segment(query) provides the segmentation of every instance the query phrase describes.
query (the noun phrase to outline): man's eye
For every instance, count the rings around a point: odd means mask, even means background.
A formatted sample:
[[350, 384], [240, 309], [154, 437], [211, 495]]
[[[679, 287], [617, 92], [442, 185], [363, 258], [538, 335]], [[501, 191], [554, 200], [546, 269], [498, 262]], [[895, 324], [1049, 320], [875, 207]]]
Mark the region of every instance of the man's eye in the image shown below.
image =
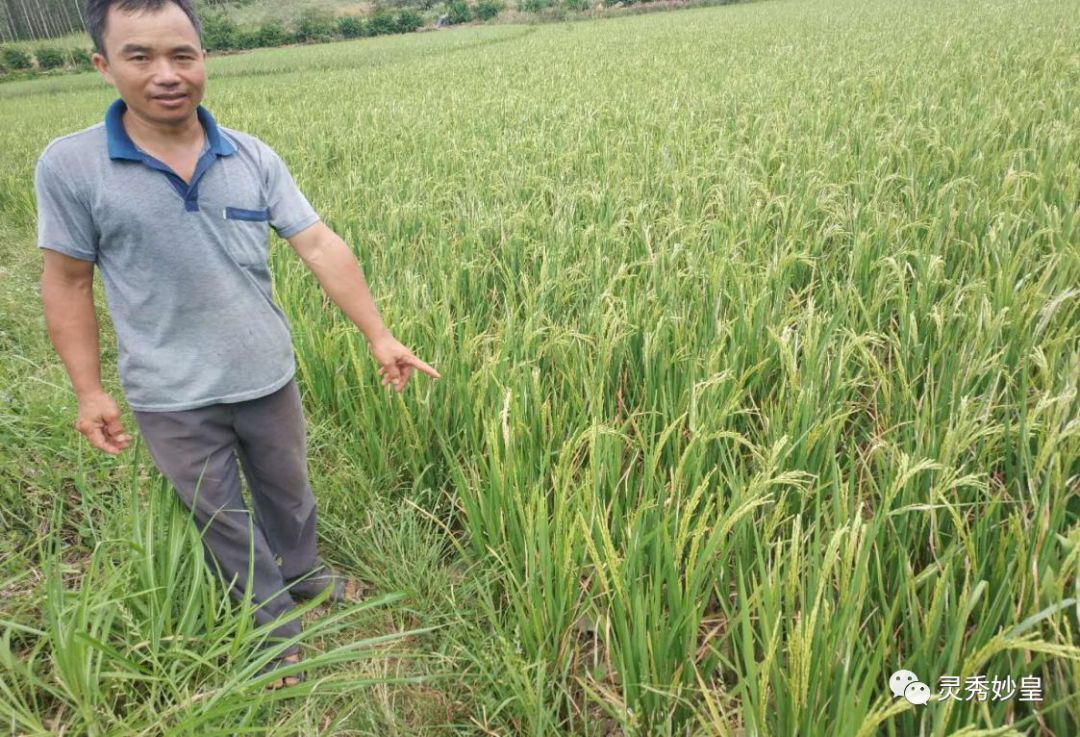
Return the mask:
[[132, 61], [145, 61], [147, 57], [144, 55], [135, 55], [131, 57], [130, 57]]

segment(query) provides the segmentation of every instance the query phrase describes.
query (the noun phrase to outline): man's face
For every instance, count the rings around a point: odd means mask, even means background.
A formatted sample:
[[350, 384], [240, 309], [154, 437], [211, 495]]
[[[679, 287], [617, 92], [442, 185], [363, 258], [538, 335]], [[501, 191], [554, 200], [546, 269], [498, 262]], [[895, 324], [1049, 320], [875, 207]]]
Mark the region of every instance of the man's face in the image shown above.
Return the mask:
[[202, 99], [206, 81], [204, 55], [197, 32], [185, 13], [176, 4], [168, 3], [158, 11], [129, 13], [118, 10], [115, 6], [109, 8], [104, 36], [105, 56], [94, 54], [93, 63], [108, 82], [116, 87], [118, 93], [132, 112], [148, 122], [168, 125], [184, 123], [192, 117]]

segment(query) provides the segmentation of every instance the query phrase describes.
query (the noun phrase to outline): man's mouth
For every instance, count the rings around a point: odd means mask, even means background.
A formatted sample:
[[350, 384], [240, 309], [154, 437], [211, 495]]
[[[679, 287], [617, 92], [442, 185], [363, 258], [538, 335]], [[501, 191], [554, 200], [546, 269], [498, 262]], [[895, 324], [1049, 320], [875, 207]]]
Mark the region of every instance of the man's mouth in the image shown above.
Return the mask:
[[163, 102], [175, 102], [187, 97], [187, 95], [183, 93], [170, 93], [166, 94], [153, 96], [153, 99]]

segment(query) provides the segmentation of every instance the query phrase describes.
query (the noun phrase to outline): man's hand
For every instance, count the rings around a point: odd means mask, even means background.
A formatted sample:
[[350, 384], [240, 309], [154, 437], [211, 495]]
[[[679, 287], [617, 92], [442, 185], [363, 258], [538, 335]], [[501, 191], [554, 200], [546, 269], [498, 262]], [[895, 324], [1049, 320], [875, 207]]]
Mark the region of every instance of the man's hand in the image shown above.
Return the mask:
[[400, 393], [408, 383], [414, 367], [436, 379], [442, 378], [440, 374], [432, 367], [418, 358], [393, 337], [389, 334], [369, 342], [370, 350], [380, 366], [378, 373], [383, 377], [382, 386], [392, 385]]
[[79, 415], [74, 427], [88, 438], [91, 444], [102, 451], [115, 455], [127, 448], [132, 438], [124, 432], [120, 419], [120, 409], [113, 399], [103, 392], [99, 392], [79, 398]]
[[392, 385], [399, 393], [406, 387], [414, 367], [436, 379], [442, 378], [435, 369], [419, 359], [393, 337], [382, 322], [359, 264], [349, 247], [340, 237], [321, 222], [317, 222], [287, 239], [311, 271], [315, 274], [326, 293], [360, 330], [366, 336], [370, 349], [380, 366], [379, 371], [384, 386]]

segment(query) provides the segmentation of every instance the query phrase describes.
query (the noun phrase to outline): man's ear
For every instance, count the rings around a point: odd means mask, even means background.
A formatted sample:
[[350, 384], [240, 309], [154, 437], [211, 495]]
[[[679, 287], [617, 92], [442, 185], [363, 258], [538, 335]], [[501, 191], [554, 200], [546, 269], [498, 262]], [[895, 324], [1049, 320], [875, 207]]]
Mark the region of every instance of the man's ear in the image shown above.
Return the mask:
[[98, 71], [109, 84], [115, 86], [115, 83], [110, 71], [108, 60], [103, 54], [95, 52], [91, 57], [91, 61], [96, 70]]

